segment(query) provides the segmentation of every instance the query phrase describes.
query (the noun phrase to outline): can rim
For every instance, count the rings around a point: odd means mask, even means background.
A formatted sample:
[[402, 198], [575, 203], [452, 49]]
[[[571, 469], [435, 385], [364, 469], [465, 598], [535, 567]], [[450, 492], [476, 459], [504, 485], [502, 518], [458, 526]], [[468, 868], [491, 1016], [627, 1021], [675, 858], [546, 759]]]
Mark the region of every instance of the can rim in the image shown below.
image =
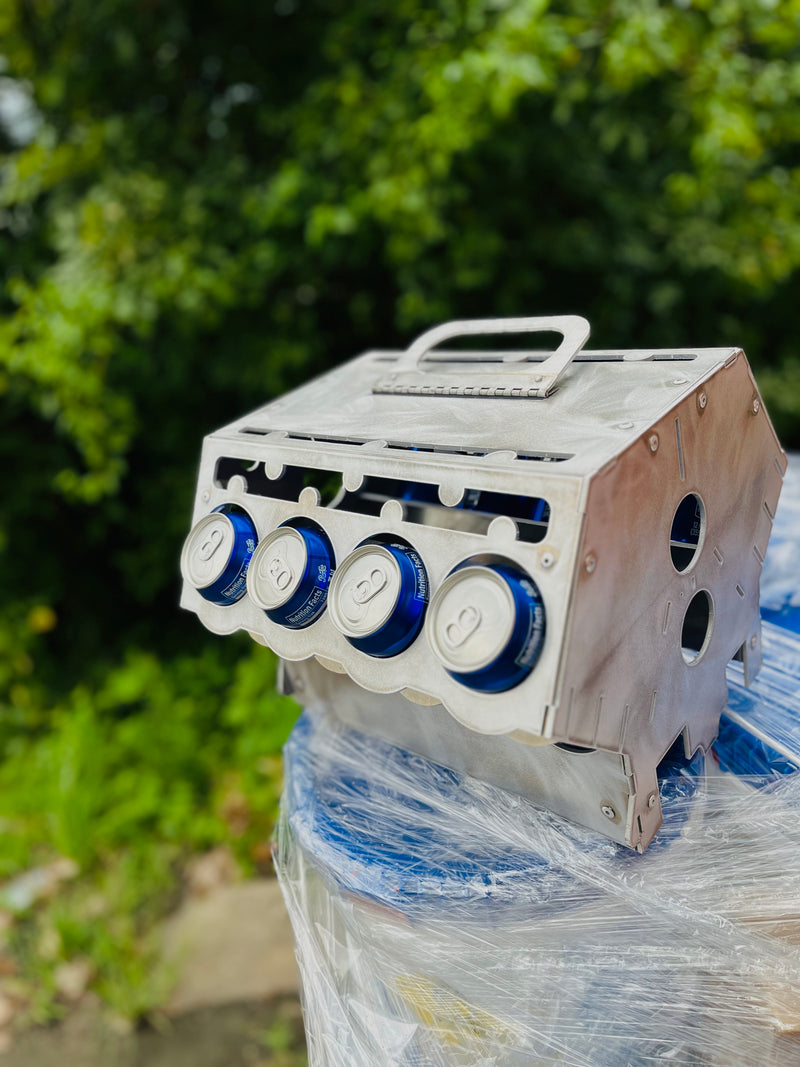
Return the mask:
[[[287, 604], [296, 593], [302, 582], [308, 560], [308, 547], [301, 532], [292, 526], [279, 526], [259, 542], [251, 560], [247, 576], [247, 588], [250, 598], [257, 606], [266, 611], [275, 610]], [[259, 572], [259, 567], [265, 553], [277, 540], [286, 539], [299, 542], [303, 553], [303, 565], [284, 591], [275, 590], [279, 595], [274, 598], [262, 595], [261, 586], [268, 583]]]
[[[180, 566], [183, 577], [192, 587], [198, 590], [208, 589], [221, 579], [230, 563], [236, 539], [236, 530], [229, 516], [223, 512], [215, 511], [205, 516], [194, 525], [185, 539], [181, 553]], [[192, 553], [199, 547], [197, 543], [198, 535], [202, 533], [205, 528], [221, 522], [227, 529], [227, 534], [231, 540], [227, 553], [221, 557], [221, 564], [209, 581], [204, 573], [198, 581], [197, 572], [193, 567]]]
[[[504, 576], [488, 565], [476, 564], [460, 568], [448, 575], [433, 597], [426, 619], [426, 637], [435, 655], [447, 670], [461, 674], [473, 674], [488, 668], [503, 654], [513, 635], [516, 617], [516, 606], [513, 594]], [[506, 609], [506, 620], [504, 624], [493, 628], [494, 639], [488, 651], [478, 659], [468, 663], [454, 658], [444, 646], [437, 624], [441, 622], [442, 607], [447, 596], [455, 587], [475, 577], [490, 583], [500, 592]]]
[[[399, 602], [402, 588], [402, 573], [398, 561], [387, 547], [379, 544], [371, 543], [358, 547], [343, 560], [332, 577], [328, 600], [328, 610], [335, 627], [346, 637], [358, 639], [372, 636], [388, 623], [395, 611]], [[369, 612], [365, 617], [369, 622], [369, 627], [365, 628], [345, 619], [340, 609], [339, 601], [348, 573], [352, 566], [366, 555], [372, 555], [388, 562], [391, 569], [391, 577], [387, 580], [395, 586], [394, 595], [381, 614], [377, 619], [369, 618]]]

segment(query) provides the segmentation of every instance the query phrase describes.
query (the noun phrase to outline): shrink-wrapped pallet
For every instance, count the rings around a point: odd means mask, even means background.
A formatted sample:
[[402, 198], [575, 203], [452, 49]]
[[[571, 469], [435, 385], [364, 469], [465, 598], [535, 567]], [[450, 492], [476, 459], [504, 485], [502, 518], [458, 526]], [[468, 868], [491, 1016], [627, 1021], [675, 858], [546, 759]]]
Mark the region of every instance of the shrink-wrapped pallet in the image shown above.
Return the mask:
[[663, 778], [664, 828], [643, 857], [509, 793], [347, 728], [322, 708], [305, 712], [288, 743], [286, 788], [276, 846], [276, 864], [293, 924], [302, 976], [311, 1067], [572, 1065], [576, 1067], [621, 1067], [659, 1063], [729, 1067], [782, 1067], [800, 1062], [800, 774], [776, 779], [700, 776], [698, 765], [676, 763]]

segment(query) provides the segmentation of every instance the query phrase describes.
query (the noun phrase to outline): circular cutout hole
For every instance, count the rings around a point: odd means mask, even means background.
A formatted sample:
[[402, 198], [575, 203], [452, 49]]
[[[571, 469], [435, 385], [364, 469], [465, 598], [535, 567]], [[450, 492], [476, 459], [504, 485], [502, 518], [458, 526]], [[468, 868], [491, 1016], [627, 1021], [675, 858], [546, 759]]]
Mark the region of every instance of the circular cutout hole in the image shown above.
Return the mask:
[[714, 609], [710, 594], [704, 589], [695, 594], [689, 604], [684, 618], [681, 636], [681, 653], [686, 663], [691, 665], [698, 662], [707, 648], [713, 628]]
[[673, 565], [678, 572], [685, 572], [690, 568], [702, 546], [705, 533], [705, 509], [701, 498], [693, 493], [685, 496], [679, 504], [675, 512], [670, 533], [670, 554]]

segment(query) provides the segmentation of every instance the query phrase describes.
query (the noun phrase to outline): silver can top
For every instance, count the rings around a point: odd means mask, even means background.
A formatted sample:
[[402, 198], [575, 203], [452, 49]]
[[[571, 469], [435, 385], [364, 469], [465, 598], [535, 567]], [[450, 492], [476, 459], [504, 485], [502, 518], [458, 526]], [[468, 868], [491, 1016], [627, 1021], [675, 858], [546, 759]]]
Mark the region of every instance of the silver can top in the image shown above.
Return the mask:
[[288, 602], [300, 586], [307, 566], [308, 552], [306, 543], [302, 535], [296, 528], [282, 526], [274, 530], [259, 543], [253, 555], [247, 574], [247, 589], [251, 600], [264, 610], [272, 610], [280, 607]]
[[215, 583], [223, 574], [230, 561], [235, 543], [236, 534], [233, 524], [225, 514], [217, 512], [206, 516], [192, 528], [184, 543], [180, 562], [182, 575], [186, 581], [196, 589], [203, 589]]
[[390, 618], [398, 602], [402, 581], [399, 564], [389, 550], [380, 545], [368, 544], [354, 550], [337, 569], [332, 579], [328, 601], [328, 609], [335, 627], [347, 637], [362, 638], [377, 632]]
[[488, 667], [505, 650], [512, 635], [516, 616], [516, 609], [512, 592], [502, 576], [487, 566], [475, 565], [458, 570], [445, 579], [433, 598], [426, 618], [426, 635], [434, 654], [448, 670], [458, 673], [471, 673]]

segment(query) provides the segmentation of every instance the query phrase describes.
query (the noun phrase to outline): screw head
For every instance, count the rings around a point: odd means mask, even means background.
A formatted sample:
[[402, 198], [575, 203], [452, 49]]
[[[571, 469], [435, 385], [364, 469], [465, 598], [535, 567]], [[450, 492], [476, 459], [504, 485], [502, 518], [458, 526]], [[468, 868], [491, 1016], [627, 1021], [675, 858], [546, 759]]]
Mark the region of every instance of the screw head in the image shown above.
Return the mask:
[[757, 634], [753, 634], [750, 639], [750, 647], [754, 649], [756, 648], [758, 642], [758, 638]]
[[611, 805], [607, 804], [603, 804], [601, 807], [601, 811], [605, 817], [611, 820], [615, 819], [617, 814], [615, 810]]
[[597, 562], [595, 555], [590, 553], [585, 559], [584, 564], [586, 572], [590, 574], [593, 573], [596, 568]]
[[751, 409], [753, 414], [758, 414], [760, 407], [760, 402], [758, 398], [753, 398]]
[[210, 492], [207, 490], [202, 493], [201, 498], [204, 503], [206, 503], [210, 501]]
[[698, 407], [702, 410], [706, 408], [707, 404], [707, 395], [705, 392], [701, 392], [698, 397]]
[[648, 799], [648, 807], [652, 809], [655, 807], [656, 801], [656, 792], [651, 793]]
[[659, 438], [657, 434], [651, 434], [648, 440], [649, 447], [651, 452], [654, 453], [658, 450], [659, 444]]
[[541, 555], [540, 563], [543, 568], [547, 569], [553, 566], [555, 559], [554, 554], [550, 552], [546, 552]]

